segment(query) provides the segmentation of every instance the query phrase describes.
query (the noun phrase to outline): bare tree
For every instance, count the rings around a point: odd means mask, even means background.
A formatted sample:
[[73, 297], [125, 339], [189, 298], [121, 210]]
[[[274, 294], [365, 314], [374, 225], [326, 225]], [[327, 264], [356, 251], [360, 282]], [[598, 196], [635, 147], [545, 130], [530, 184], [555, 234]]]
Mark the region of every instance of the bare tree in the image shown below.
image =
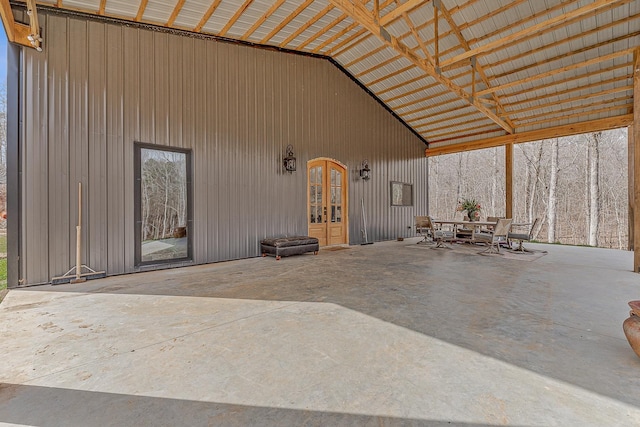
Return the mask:
[[[535, 232], [551, 241], [567, 244], [586, 244], [589, 240], [590, 218], [598, 218], [597, 243], [601, 247], [627, 248], [628, 235], [627, 222], [627, 134], [624, 128], [603, 132], [599, 135], [597, 156], [599, 165], [597, 177], [590, 178], [587, 136], [579, 135], [516, 145], [514, 151], [513, 219], [517, 222], [526, 222], [538, 218], [545, 218]], [[504, 165], [500, 156], [501, 147], [442, 156], [430, 160], [430, 168], [437, 165], [437, 174], [430, 169], [429, 181], [430, 214], [442, 218], [451, 217], [459, 198], [474, 198], [483, 205], [482, 217], [504, 215]], [[592, 202], [591, 183], [598, 184], [597, 203]], [[597, 215], [590, 210], [592, 205], [598, 208]]]
[[551, 142], [551, 158], [548, 197], [547, 215], [548, 223], [547, 238], [548, 242], [556, 242], [556, 231], [557, 199], [556, 192], [558, 180], [558, 139], [554, 138]]
[[588, 165], [589, 205], [589, 219], [588, 244], [591, 246], [598, 246], [599, 209], [599, 167], [599, 141], [601, 138], [601, 132], [596, 132], [588, 136]]

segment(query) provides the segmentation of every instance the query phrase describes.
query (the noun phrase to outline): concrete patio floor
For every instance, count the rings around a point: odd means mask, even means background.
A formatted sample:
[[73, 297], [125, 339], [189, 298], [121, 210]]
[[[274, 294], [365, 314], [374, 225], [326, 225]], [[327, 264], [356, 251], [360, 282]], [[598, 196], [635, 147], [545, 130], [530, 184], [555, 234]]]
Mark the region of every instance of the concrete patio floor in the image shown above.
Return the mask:
[[640, 275], [631, 272], [633, 253], [624, 251], [531, 244], [526, 246], [549, 253], [533, 262], [477, 254], [481, 249], [447, 250], [415, 245], [417, 238], [398, 242], [386, 242], [284, 258], [259, 258], [107, 278], [74, 285], [41, 286], [10, 291], [0, 306], [2, 365], [0, 369], [0, 423], [45, 426], [235, 425], [284, 426], [292, 425], [567, 426], [640, 426], [640, 359], [633, 353], [622, 332], [622, 322], [628, 315], [627, 301], [640, 298]]

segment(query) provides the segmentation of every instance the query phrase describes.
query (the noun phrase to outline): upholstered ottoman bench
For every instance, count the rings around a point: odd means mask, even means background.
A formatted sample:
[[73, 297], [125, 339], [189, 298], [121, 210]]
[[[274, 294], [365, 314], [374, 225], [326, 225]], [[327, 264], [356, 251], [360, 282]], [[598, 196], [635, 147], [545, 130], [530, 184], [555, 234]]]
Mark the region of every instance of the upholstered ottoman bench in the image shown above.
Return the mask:
[[268, 254], [275, 255], [277, 261], [283, 256], [286, 256], [298, 254], [302, 254], [308, 252], [313, 252], [317, 255], [319, 248], [319, 242], [317, 238], [306, 236], [293, 236], [291, 237], [269, 238], [261, 241], [261, 246], [262, 256], [264, 257]]

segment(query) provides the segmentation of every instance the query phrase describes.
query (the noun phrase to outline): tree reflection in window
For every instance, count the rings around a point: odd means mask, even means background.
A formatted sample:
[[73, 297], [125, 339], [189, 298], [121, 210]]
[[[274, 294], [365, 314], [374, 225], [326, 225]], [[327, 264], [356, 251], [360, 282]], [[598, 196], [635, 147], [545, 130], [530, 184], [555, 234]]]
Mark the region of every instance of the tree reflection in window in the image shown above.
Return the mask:
[[140, 163], [139, 168], [140, 196], [139, 204], [140, 244], [140, 259], [142, 263], [182, 259], [188, 258], [188, 210], [187, 153], [181, 152], [160, 150], [140, 147]]

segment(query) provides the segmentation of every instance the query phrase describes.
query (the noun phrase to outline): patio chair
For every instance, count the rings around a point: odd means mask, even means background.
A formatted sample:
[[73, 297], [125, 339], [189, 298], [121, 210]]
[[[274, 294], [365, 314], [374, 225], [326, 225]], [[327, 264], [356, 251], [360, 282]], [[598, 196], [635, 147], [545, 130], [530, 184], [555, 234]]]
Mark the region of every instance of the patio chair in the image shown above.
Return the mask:
[[415, 216], [415, 223], [416, 233], [420, 236], [424, 238], [416, 243], [418, 244], [429, 243], [433, 243], [434, 241], [432, 234], [432, 228], [431, 221], [429, 216]]
[[439, 229], [436, 228], [432, 219], [430, 216], [427, 216], [428, 222], [431, 228], [431, 233], [433, 241], [435, 241], [436, 245], [435, 247], [437, 248], [441, 247], [452, 248], [445, 243], [455, 241], [455, 235], [454, 231]]
[[[455, 228], [455, 236], [461, 239], [470, 240], [473, 235], [473, 228], [468, 227], [464, 225], [457, 225]], [[461, 212], [455, 212], [454, 219], [458, 221], [470, 221], [469, 217]]]
[[500, 253], [500, 242], [507, 241], [507, 237], [512, 223], [512, 219], [499, 219], [493, 230], [483, 231], [477, 232], [475, 235], [475, 241], [478, 242], [486, 243], [490, 246], [483, 252], [494, 253]]
[[[493, 222], [497, 224], [498, 220], [500, 219], [504, 219], [504, 217], [494, 217], [490, 216], [486, 218], [487, 223], [488, 222]], [[495, 226], [493, 225], [491, 226], [487, 226], [486, 225], [485, 230], [490, 230], [494, 228]]]
[[514, 251], [525, 252], [529, 252], [523, 245], [523, 241], [531, 241], [533, 238], [533, 234], [538, 222], [541, 219], [536, 217], [527, 233], [519, 233], [513, 232], [515, 233], [509, 232], [508, 237], [509, 241], [514, 240], [518, 241], [518, 246]]

